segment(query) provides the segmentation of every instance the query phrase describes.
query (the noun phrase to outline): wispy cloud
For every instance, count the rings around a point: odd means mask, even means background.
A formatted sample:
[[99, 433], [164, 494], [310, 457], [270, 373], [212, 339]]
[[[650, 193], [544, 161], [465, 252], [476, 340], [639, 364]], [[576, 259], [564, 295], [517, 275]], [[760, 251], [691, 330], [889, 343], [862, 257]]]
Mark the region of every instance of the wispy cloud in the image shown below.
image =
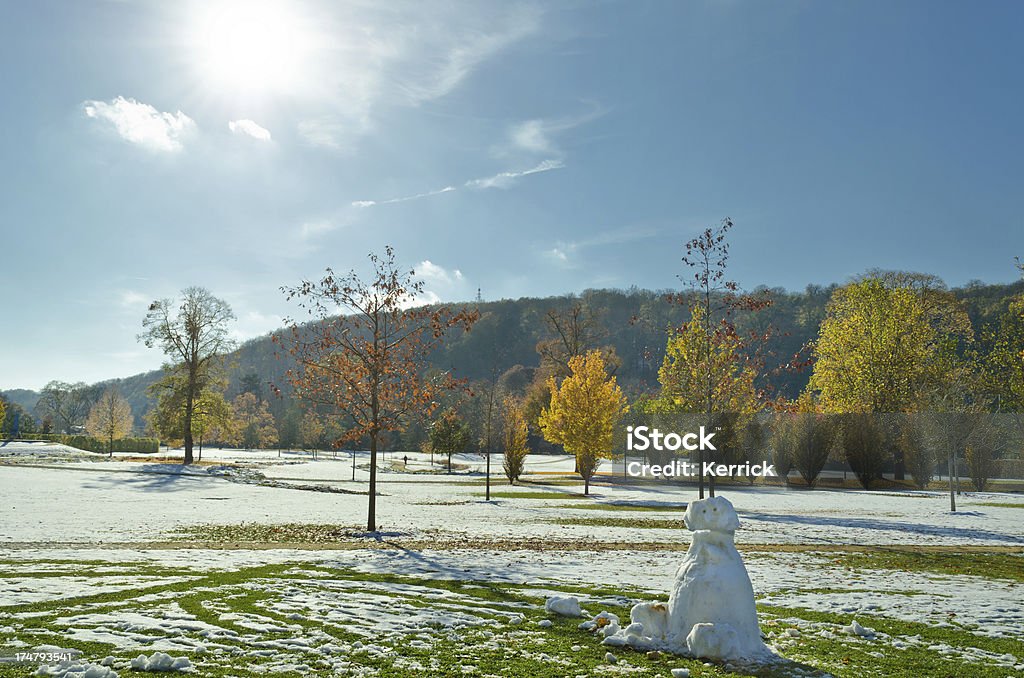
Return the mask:
[[506, 188], [514, 184], [516, 180], [522, 177], [543, 172], [564, 168], [562, 161], [550, 159], [542, 161], [535, 166], [528, 169], [517, 171], [507, 171], [488, 177], [470, 180], [465, 183], [466, 188], [482, 189], [495, 188]]
[[[486, 177], [468, 180], [461, 185], [462, 188], [479, 190], [495, 188], [507, 188], [513, 185], [518, 179], [530, 175], [563, 168], [564, 164], [557, 160], [545, 160], [533, 167], [523, 170], [507, 171]], [[358, 200], [351, 202], [351, 207], [364, 208], [410, 201], [434, 196], [459, 190], [459, 187], [448, 185], [443, 188], [411, 195], [381, 200]]]
[[90, 100], [83, 103], [83, 110], [87, 117], [106, 122], [113, 125], [116, 131], [124, 140], [152, 151], [163, 152], [176, 152], [182, 149], [182, 139], [196, 128], [195, 122], [179, 110], [174, 113], [162, 112], [150, 105], [128, 98], [119, 96], [109, 102]]
[[228, 128], [233, 134], [248, 136], [257, 140], [264, 141], [271, 141], [271, 132], [250, 119], [241, 119], [239, 120], [233, 120], [228, 122]]
[[557, 135], [594, 120], [604, 114], [605, 109], [597, 104], [591, 104], [590, 110], [580, 114], [549, 118], [528, 119], [509, 126], [505, 142], [497, 148], [498, 155], [540, 154], [549, 157], [562, 157], [563, 153], [556, 140]]
[[119, 304], [124, 308], [136, 307], [141, 305], [150, 303], [152, 299], [141, 293], [133, 290], [123, 290], [119, 296]]
[[404, 5], [397, 20], [395, 6], [384, 3], [348, 3], [336, 5], [332, 19], [324, 19], [325, 32], [333, 36], [330, 54], [331, 70], [319, 74], [319, 110], [298, 123], [299, 134], [310, 144], [340, 151], [351, 151], [360, 137], [376, 129], [376, 121], [382, 112], [392, 109], [414, 107], [443, 97], [454, 91], [484, 64], [509, 48], [537, 32], [541, 25], [541, 12], [533, 6], [519, 3], [503, 3], [499, 5], [411, 3]]
[[429, 191], [412, 195], [381, 200], [358, 200], [351, 203], [352, 207], [364, 208], [382, 205], [405, 202], [447, 193], [457, 190], [454, 186], [446, 186], [437, 190]]
[[559, 241], [552, 247], [541, 251], [543, 257], [561, 266], [568, 268], [573, 268], [579, 265], [578, 256], [583, 250], [609, 246], [619, 246], [656, 237], [660, 232], [658, 228], [631, 227], [601, 232], [586, 238], [569, 241]]

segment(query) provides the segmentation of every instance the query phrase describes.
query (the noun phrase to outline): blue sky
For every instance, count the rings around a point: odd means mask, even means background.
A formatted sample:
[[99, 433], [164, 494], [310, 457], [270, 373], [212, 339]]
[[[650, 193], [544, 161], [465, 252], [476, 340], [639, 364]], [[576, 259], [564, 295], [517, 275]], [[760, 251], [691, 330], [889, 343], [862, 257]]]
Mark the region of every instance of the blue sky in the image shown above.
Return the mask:
[[423, 274], [430, 297], [449, 300], [547, 295], [598, 287], [674, 287], [684, 240], [728, 215], [735, 221], [731, 275], [742, 284], [791, 287], [841, 281], [872, 266], [932, 272], [953, 283], [1014, 280], [1013, 254], [1024, 255], [1023, 43], [1018, 39], [1024, 6], [1014, 2], [682, 2], [406, 3], [249, 0], [191, 2], [0, 0], [0, 209], [3, 331], [0, 335], [0, 388], [39, 387], [51, 379], [94, 381], [159, 367], [161, 355], [135, 342], [148, 302], [191, 285], [204, 285], [235, 307], [239, 340], [272, 330], [292, 311], [277, 288], [323, 272], [363, 266], [366, 253], [393, 243], [401, 260]]

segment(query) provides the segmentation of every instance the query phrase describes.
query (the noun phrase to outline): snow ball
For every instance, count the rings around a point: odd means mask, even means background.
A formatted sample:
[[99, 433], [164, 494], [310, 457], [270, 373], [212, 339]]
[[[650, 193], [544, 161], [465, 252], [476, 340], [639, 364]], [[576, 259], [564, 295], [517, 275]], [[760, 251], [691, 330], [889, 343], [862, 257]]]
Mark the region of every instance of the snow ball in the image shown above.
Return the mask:
[[549, 628], [553, 626], [553, 622], [549, 619], [545, 619], [538, 622], [538, 626], [542, 628]]
[[569, 649], [574, 652], [578, 652], [582, 650], [582, 646], [578, 645], [574, 645]]
[[874, 629], [862, 626], [854, 619], [851, 624], [842, 628], [844, 632], [850, 635], [854, 635], [866, 638], [872, 638], [876, 635]]
[[625, 630], [626, 636], [634, 636], [641, 637], [643, 636], [644, 628], [642, 623], [635, 622], [627, 626]]
[[130, 661], [130, 668], [134, 670], [153, 672], [161, 672], [184, 671], [192, 667], [190, 660], [186, 657], [173, 658], [162, 652], [154, 652], [148, 659], [143, 653]]
[[618, 659], [615, 655], [609, 652], [605, 654], [605, 661], [612, 664], [617, 663]]
[[686, 668], [671, 668], [671, 674], [672, 678], [690, 678], [690, 669]]
[[545, 603], [545, 610], [546, 612], [569, 617], [581, 617], [582, 613], [578, 599], [571, 596], [550, 596]]

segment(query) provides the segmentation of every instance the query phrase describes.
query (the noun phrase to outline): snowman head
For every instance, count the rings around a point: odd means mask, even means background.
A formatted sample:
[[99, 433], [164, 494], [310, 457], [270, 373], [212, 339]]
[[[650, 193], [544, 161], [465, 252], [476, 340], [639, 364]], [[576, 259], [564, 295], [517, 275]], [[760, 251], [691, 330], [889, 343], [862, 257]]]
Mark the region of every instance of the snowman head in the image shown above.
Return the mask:
[[684, 521], [688, 529], [692, 531], [705, 530], [732, 533], [739, 527], [738, 517], [731, 503], [723, 497], [714, 497], [690, 502], [684, 515]]

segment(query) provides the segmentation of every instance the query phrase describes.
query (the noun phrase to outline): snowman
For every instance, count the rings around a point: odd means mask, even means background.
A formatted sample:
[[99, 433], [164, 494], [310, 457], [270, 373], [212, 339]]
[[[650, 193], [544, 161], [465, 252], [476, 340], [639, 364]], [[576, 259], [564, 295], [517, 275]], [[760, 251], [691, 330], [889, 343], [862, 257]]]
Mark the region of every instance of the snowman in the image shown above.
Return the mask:
[[720, 660], [758, 660], [766, 658], [771, 654], [762, 641], [750, 579], [734, 543], [734, 532], [739, 526], [739, 519], [731, 503], [722, 496], [691, 502], [684, 516], [686, 527], [694, 533], [692, 542], [677, 571], [668, 603], [645, 603], [634, 606], [631, 612], [631, 623], [622, 633], [623, 644], [639, 648], [646, 647], [663, 649], [673, 653]]

